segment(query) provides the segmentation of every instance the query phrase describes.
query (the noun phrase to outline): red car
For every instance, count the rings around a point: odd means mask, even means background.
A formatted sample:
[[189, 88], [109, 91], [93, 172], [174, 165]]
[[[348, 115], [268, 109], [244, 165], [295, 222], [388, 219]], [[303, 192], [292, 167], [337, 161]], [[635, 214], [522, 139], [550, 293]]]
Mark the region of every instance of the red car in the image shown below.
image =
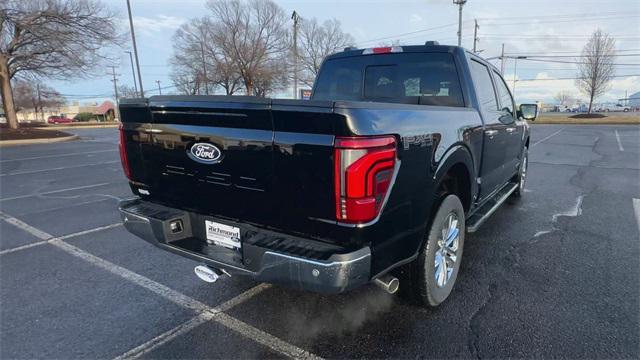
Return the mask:
[[70, 123], [74, 122], [74, 120], [63, 116], [50, 116], [48, 119], [48, 123], [51, 124], [57, 124]]

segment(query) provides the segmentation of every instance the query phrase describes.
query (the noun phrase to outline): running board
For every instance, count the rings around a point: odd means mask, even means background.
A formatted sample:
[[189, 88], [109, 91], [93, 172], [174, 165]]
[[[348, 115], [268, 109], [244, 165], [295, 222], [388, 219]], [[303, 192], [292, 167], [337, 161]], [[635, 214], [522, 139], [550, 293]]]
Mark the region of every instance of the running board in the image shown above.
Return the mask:
[[467, 220], [467, 232], [472, 233], [478, 230], [478, 229], [497, 209], [501, 205], [505, 202], [514, 191], [518, 188], [518, 184], [508, 184], [501, 190], [490, 200], [486, 203]]

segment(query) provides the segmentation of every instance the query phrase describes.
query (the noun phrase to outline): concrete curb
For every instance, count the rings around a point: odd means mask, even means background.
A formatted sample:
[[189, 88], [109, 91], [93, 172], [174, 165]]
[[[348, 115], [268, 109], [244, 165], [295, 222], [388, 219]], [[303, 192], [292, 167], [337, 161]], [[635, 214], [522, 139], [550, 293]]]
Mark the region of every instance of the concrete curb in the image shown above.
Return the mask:
[[0, 147], [5, 147], [25, 145], [55, 143], [75, 140], [80, 138], [78, 135], [72, 135], [72, 136], [53, 138], [28, 139], [20, 140], [6, 140], [0, 141]]

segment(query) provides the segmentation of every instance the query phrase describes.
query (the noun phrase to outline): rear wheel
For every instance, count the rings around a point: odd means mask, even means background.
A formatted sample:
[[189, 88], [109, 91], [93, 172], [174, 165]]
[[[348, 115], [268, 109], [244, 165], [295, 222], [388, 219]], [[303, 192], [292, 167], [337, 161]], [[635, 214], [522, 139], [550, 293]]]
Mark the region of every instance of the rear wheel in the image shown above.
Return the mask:
[[443, 302], [450, 294], [456, 281], [462, 257], [465, 232], [465, 215], [463, 206], [459, 198], [455, 195], [447, 195], [442, 201], [426, 234], [426, 239], [417, 259], [410, 266], [410, 294], [424, 306], [436, 306]]

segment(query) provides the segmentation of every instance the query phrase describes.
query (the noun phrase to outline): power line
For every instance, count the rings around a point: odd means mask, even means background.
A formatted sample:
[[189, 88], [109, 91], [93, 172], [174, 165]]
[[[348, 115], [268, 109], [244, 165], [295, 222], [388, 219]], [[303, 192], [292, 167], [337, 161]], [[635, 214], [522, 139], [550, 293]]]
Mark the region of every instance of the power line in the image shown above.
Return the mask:
[[[573, 38], [588, 39], [592, 37], [592, 35], [566, 34], [519, 34], [515, 33], [503, 34], [495, 34], [490, 33], [482, 35], [489, 36], [493, 37], [497, 36], [506, 37], [514, 37], [521, 38], [525, 37], [530, 38]], [[640, 36], [634, 35], [611, 34], [607, 34], [612, 38], [621, 39], [640, 38]]]
[[[571, 80], [582, 79], [579, 77], [565, 77], [561, 78], [544, 78], [524, 79], [516, 79], [515, 81], [546, 81], [567, 80]], [[635, 77], [640, 76], [640, 74], [631, 74], [629, 75], [617, 75], [611, 77], [613, 78]]]
[[[592, 57], [589, 55], [517, 55], [520, 56], [524, 56], [528, 58], [534, 57], [537, 58], [587, 58]], [[640, 56], [640, 54], [620, 54], [616, 55], [600, 55], [603, 57], [623, 57], [632, 56], [636, 57]], [[514, 54], [505, 54], [507, 57], [512, 55]]]
[[[579, 64], [589, 64], [584, 62], [579, 62], [560, 60], [538, 59], [532, 59], [527, 57], [525, 58], [520, 58], [519, 60], [533, 61], [540, 62], [558, 63]], [[619, 66], [640, 66], [640, 63], [614, 63], [610, 65]]]
[[[549, 20], [539, 21], [535, 21], [535, 19], [527, 18], [527, 20], [533, 20], [531, 21], [522, 22], [502, 23], [495, 23], [483, 24], [483, 26], [502, 26], [521, 25], [519, 26], [530, 24], [556, 23], [568, 23], [579, 22], [598, 21], [618, 19], [627, 18], [631, 18], [640, 17], [640, 15], [620, 15], [622, 16], [602, 17], [585, 18], [565, 19]], [[512, 20], [514, 18], [508, 18], [508, 20]]]
[[[532, 20], [543, 18], [563, 19], [564, 18], [578, 18], [578, 19], [586, 17], [596, 17], [609, 16], [624, 15], [628, 15], [628, 12], [600, 12], [596, 13], [570, 14], [548, 15], [544, 15], [529, 17], [526, 19], [534, 19]], [[514, 18], [512, 17], [506, 18], [502, 17], [486, 17], [477, 19], [484, 20], [509, 20]]]
[[[540, 55], [555, 54], [572, 54], [580, 50], [576, 50], [572, 51], [547, 51]], [[509, 55], [523, 55], [525, 56], [531, 53], [528, 52], [511, 52], [513, 53], [509, 53]], [[617, 49], [616, 52], [640, 51], [640, 49]]]
[[427, 28], [410, 32], [392, 35], [385, 37], [378, 38], [366, 40], [357, 43], [362, 44], [374, 42], [385, 40], [393, 39], [404, 36], [409, 35], [417, 34], [418, 33], [427, 32], [452, 26], [457, 25], [457, 23], [452, 23], [444, 25], [443, 25], [430, 28]]

